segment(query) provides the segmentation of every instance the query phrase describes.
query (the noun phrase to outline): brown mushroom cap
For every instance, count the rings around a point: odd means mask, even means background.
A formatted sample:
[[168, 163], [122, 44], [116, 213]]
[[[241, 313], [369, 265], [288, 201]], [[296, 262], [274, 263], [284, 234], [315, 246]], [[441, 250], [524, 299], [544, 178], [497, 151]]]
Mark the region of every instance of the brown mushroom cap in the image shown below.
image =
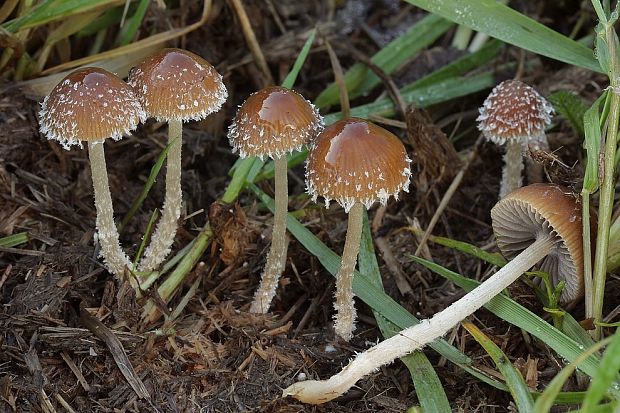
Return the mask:
[[250, 95], [247, 99], [239, 108], [234, 121], [229, 128], [228, 137], [234, 152], [238, 151], [241, 157], [256, 156], [262, 158], [266, 156], [273, 158], [279, 157], [295, 150], [299, 150], [313, 138], [323, 127], [323, 121], [317, 109], [299, 93], [279, 86], [265, 88]]
[[118, 77], [108, 71], [97, 68], [84, 68], [71, 73], [58, 83], [44, 100], [39, 113], [40, 127], [40, 132], [48, 138], [59, 141], [65, 149], [69, 149], [71, 145], [81, 145], [81, 141], [102, 141], [107, 138], [119, 139], [125, 134], [136, 128], [140, 122], [146, 120], [146, 115], [132, 89]]
[[560, 299], [564, 303], [582, 296], [584, 292], [583, 267], [582, 224], [581, 205], [571, 191], [553, 184], [533, 184], [515, 190], [499, 201], [491, 210], [492, 223], [498, 246], [504, 256], [509, 259], [513, 259], [539, 237], [549, 235], [554, 237], [555, 244], [551, 252], [539, 263], [538, 267], [552, 276], [554, 286], [564, 279], [566, 283]]
[[501, 145], [508, 140], [515, 140], [525, 143], [532, 138], [536, 142], [544, 132], [545, 128], [551, 121], [551, 116], [554, 108], [533, 88], [517, 80], [506, 80], [495, 87], [485, 101], [483, 105], [479, 110], [480, 114], [477, 119], [479, 129], [487, 139]]
[[176, 120], [181, 121], [200, 120], [219, 110], [227, 98], [227, 91], [222, 81], [222, 77], [211, 64], [196, 54], [180, 49], [169, 48], [160, 51], [152, 55], [130, 71], [128, 82], [135, 90], [148, 116], [153, 117], [160, 121]]
[[318, 196], [324, 197], [327, 206], [332, 199], [339, 203], [347, 212], [357, 202], [363, 203], [368, 208], [376, 201], [385, 204], [391, 195], [397, 199], [401, 190], [408, 191], [410, 176], [410, 160], [402, 142], [390, 132], [372, 123], [362, 119], [352, 118], [336, 122], [321, 132], [313, 143], [306, 164], [306, 175], [307, 191], [315, 201]]

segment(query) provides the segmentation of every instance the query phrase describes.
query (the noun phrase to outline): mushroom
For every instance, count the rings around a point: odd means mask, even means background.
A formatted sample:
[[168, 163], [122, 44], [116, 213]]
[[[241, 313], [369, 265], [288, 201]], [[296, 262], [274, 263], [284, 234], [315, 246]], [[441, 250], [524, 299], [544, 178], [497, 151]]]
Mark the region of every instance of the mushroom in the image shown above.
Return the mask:
[[48, 139], [57, 140], [68, 151], [73, 144], [82, 147], [81, 141], [87, 141], [94, 192], [94, 199], [97, 213], [96, 226], [101, 247], [101, 254], [109, 271], [121, 279], [124, 274], [125, 268], [131, 265], [129, 258], [123, 251], [119, 242], [119, 235], [113, 217], [113, 209], [107, 173], [103, 144], [105, 139], [110, 138], [117, 140], [137, 127], [140, 122], [146, 120], [146, 115], [132, 89], [114, 74], [98, 68], [84, 68], [71, 73], [55, 86], [43, 102], [39, 114], [40, 130]]
[[397, 199], [401, 190], [408, 191], [410, 176], [410, 160], [402, 143], [396, 136], [381, 127], [362, 119], [351, 118], [334, 123], [323, 131], [312, 144], [306, 165], [306, 176], [307, 190], [314, 200], [319, 196], [324, 197], [327, 208], [332, 199], [340, 204], [349, 215], [348, 225], [341, 266], [336, 276], [335, 331], [337, 335], [347, 341], [351, 339], [356, 317], [356, 312], [353, 301], [352, 280], [359, 250], [364, 207], [369, 208], [376, 200], [385, 205], [391, 195]]
[[513, 190], [522, 186], [522, 179], [523, 163], [522, 154], [526, 151], [533, 151], [548, 150], [548, 145], [545, 133], [545, 127], [550, 123], [553, 107], [533, 88], [517, 80], [506, 80], [495, 87], [479, 110], [478, 127], [482, 132], [486, 139], [500, 145], [506, 144], [505, 165], [503, 171], [499, 197], [502, 198]]
[[151, 271], [161, 264], [169, 253], [177, 230], [177, 222], [180, 216], [182, 198], [181, 179], [182, 123], [192, 120], [202, 120], [212, 113], [219, 110], [227, 98], [227, 91], [222, 81], [222, 77], [211, 64], [199, 56], [187, 51], [178, 49], [164, 49], [147, 58], [130, 72], [128, 82], [134, 89], [148, 116], [168, 123], [168, 145], [165, 198], [161, 217], [149, 245], [146, 249], [139, 267], [140, 271]]
[[278, 281], [285, 267], [287, 252], [286, 227], [286, 218], [288, 206], [287, 165], [287, 154], [300, 149], [316, 136], [323, 127], [323, 121], [317, 109], [299, 93], [282, 87], [275, 86], [265, 88], [249, 96], [239, 108], [234, 121], [229, 128], [228, 137], [234, 152], [238, 152], [241, 158], [255, 156], [260, 158], [269, 157], [275, 161], [275, 206], [271, 245], [259, 287], [255, 294], [250, 310], [253, 313], [267, 313], [274, 296]]
[[486, 281], [442, 311], [432, 317], [406, 329], [360, 354], [339, 373], [324, 381], [308, 381], [296, 383], [284, 390], [283, 396], [292, 396], [305, 403], [321, 404], [331, 400], [345, 392], [365, 375], [420, 348], [446, 333], [506, 288], [534, 265], [540, 262], [540, 268], [550, 273], [555, 283], [562, 279], [567, 282], [560, 299], [563, 303], [578, 298], [583, 294], [583, 263], [581, 206], [574, 195], [564, 188], [550, 184], [534, 184], [514, 191], [498, 202], [491, 211], [494, 230], [500, 250], [512, 260]]

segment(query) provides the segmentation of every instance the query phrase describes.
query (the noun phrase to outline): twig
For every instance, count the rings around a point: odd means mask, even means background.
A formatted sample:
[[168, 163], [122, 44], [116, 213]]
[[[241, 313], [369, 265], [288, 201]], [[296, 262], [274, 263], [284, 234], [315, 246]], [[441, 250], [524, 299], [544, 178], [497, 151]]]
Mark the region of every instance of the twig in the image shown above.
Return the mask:
[[334, 73], [335, 82], [338, 86], [340, 101], [342, 117], [344, 119], [350, 118], [350, 105], [348, 93], [346, 83], [344, 77], [343, 71], [338, 58], [330, 44], [326, 36], [322, 36], [328, 53], [330, 58], [332, 69]]
[[480, 136], [475, 143], [465, 163], [455, 177], [446, 192], [442, 198], [440, 203], [427, 228], [424, 235], [413, 255], [418, 256], [428, 239], [441, 215], [447, 206], [462, 180], [464, 175], [475, 158], [479, 147], [484, 139]]
[[86, 392], [90, 392], [90, 387], [83, 375], [77, 366], [65, 351], [59, 353], [63, 359], [73, 373], [76, 377], [83, 388]]
[[240, 22], [243, 33], [249, 48], [256, 62], [264, 76], [267, 84], [273, 85], [274, 81], [261, 48], [257, 40], [244, 7], [241, 0], [229, 0]]
[[86, 309], [82, 308], [80, 312], [80, 318], [82, 322], [93, 334], [104, 342], [108, 348], [113, 358], [119, 369], [131, 387], [139, 398], [149, 400], [150, 402], [150, 395], [144, 384], [137, 375], [120, 341], [113, 332], [100, 321], [89, 313]]

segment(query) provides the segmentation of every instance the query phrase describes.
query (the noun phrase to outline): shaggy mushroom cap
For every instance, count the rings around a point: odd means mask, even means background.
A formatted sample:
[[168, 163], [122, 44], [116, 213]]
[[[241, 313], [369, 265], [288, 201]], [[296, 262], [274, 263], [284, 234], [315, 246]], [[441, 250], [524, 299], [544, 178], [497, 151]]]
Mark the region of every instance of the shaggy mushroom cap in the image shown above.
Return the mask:
[[517, 80], [506, 80], [495, 87], [485, 101], [483, 105], [479, 110], [480, 114], [477, 119], [479, 129], [487, 139], [501, 145], [510, 139], [525, 143], [533, 139], [536, 143], [544, 133], [545, 128], [551, 121], [551, 116], [554, 110], [547, 100], [531, 87]]
[[348, 212], [353, 205], [358, 202], [363, 204], [368, 208], [376, 201], [385, 204], [391, 195], [397, 199], [401, 190], [408, 191], [411, 172], [410, 167], [411, 162], [401, 141], [394, 135], [381, 127], [362, 119], [352, 118], [336, 122], [321, 132], [313, 143], [306, 164], [306, 175], [307, 191], [316, 202], [317, 196], [323, 196], [327, 207], [331, 200], [335, 200]]
[[513, 191], [495, 205], [491, 211], [492, 223], [498, 246], [504, 256], [509, 259], [513, 259], [538, 238], [544, 236], [552, 236], [555, 242], [553, 249], [539, 264], [539, 269], [548, 273], [552, 276], [554, 287], [562, 280], [567, 281], [559, 301], [567, 302], [583, 296], [584, 290], [581, 204], [569, 190], [553, 184], [533, 184]]
[[250, 95], [247, 99], [239, 108], [234, 121], [229, 128], [228, 136], [233, 152], [239, 152], [240, 157], [244, 158], [249, 156], [277, 158], [293, 151], [300, 149], [319, 133], [323, 126], [323, 120], [315, 106], [296, 91], [277, 86], [265, 88]]
[[71, 73], [58, 83], [44, 100], [39, 113], [40, 132], [49, 139], [56, 140], [66, 149], [70, 149], [71, 144], [81, 146], [81, 141], [102, 141], [108, 138], [119, 139], [137, 127], [139, 123], [146, 120], [146, 115], [132, 89], [118, 77], [108, 71], [97, 68], [84, 68]]
[[228, 97], [227, 91], [222, 81], [222, 77], [211, 64], [196, 54], [181, 49], [167, 48], [152, 55], [130, 71], [128, 82], [134, 89], [148, 115], [155, 118], [159, 121], [166, 121], [175, 120], [179, 121], [200, 120], [219, 110]]

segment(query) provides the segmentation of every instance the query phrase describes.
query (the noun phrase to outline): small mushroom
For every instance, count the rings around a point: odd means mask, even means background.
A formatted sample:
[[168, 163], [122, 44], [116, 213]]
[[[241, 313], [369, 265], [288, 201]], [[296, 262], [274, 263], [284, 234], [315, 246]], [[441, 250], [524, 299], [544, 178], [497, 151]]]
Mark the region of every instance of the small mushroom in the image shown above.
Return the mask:
[[353, 301], [352, 280], [357, 261], [361, 236], [364, 207], [368, 208], [377, 201], [384, 205], [392, 195], [397, 199], [401, 190], [408, 191], [410, 176], [410, 160], [402, 143], [397, 137], [388, 131], [363, 119], [351, 118], [337, 122], [324, 130], [313, 143], [306, 163], [306, 176], [307, 190], [314, 200], [319, 196], [324, 197], [327, 208], [332, 199], [340, 204], [349, 215], [347, 231], [341, 266], [336, 276], [335, 331], [337, 335], [347, 341], [351, 339], [356, 317], [356, 312]]
[[130, 72], [128, 82], [134, 89], [148, 116], [168, 123], [168, 142], [170, 146], [167, 156], [167, 164], [165, 198], [161, 217], [149, 245], [146, 249], [139, 267], [140, 271], [151, 271], [161, 264], [169, 253], [177, 230], [177, 222], [180, 216], [182, 199], [181, 180], [182, 123], [192, 120], [200, 120], [219, 110], [227, 98], [227, 92], [220, 75], [211, 64], [199, 56], [187, 51], [178, 49], [164, 49], [147, 58]]
[[135, 129], [140, 122], [146, 120], [146, 115], [132, 89], [114, 74], [98, 68], [85, 68], [71, 73], [55, 86], [43, 102], [39, 114], [40, 130], [48, 139], [57, 140], [67, 151], [73, 145], [82, 146], [81, 141], [87, 142], [94, 190], [94, 198], [97, 214], [96, 223], [102, 256], [108, 270], [119, 278], [123, 277], [125, 268], [131, 265], [129, 258], [122, 250], [119, 241], [119, 235], [113, 217], [113, 209], [107, 173], [103, 143], [108, 138], [118, 140]]
[[543, 270], [548, 271], [556, 283], [562, 279], [567, 282], [560, 300], [566, 302], [580, 297], [583, 293], [583, 263], [581, 206], [573, 194], [563, 188], [550, 184], [534, 184], [514, 191], [498, 202], [491, 212], [493, 227], [501, 251], [512, 260], [487, 280], [445, 309], [432, 317], [406, 329], [358, 355], [339, 373], [324, 381], [308, 381], [296, 383], [284, 390], [283, 396], [292, 396], [305, 403], [320, 404], [332, 400], [345, 392], [361, 378], [379, 368], [420, 348], [446, 333], [510, 285], [526, 271], [538, 263]]
[[300, 149], [318, 134], [323, 127], [323, 121], [317, 109], [299, 93], [282, 87], [275, 86], [265, 88], [249, 96], [239, 108], [234, 121], [229, 128], [228, 137], [234, 152], [238, 152], [242, 158], [253, 156], [261, 158], [268, 157], [274, 159], [275, 169], [275, 206], [271, 245], [259, 287], [255, 294], [250, 310], [253, 313], [267, 313], [275, 293], [278, 281], [284, 269], [287, 255], [286, 218], [288, 207], [287, 154]]
[[522, 179], [523, 163], [522, 154], [529, 150], [533, 151], [548, 150], [548, 145], [545, 133], [545, 127], [550, 123], [553, 107], [533, 88], [517, 80], [506, 80], [495, 87], [485, 101], [479, 111], [480, 115], [477, 119], [479, 123], [478, 127], [487, 139], [499, 145], [506, 144], [505, 164], [502, 174], [502, 179], [500, 189], [500, 199], [517, 188], [522, 187]]

